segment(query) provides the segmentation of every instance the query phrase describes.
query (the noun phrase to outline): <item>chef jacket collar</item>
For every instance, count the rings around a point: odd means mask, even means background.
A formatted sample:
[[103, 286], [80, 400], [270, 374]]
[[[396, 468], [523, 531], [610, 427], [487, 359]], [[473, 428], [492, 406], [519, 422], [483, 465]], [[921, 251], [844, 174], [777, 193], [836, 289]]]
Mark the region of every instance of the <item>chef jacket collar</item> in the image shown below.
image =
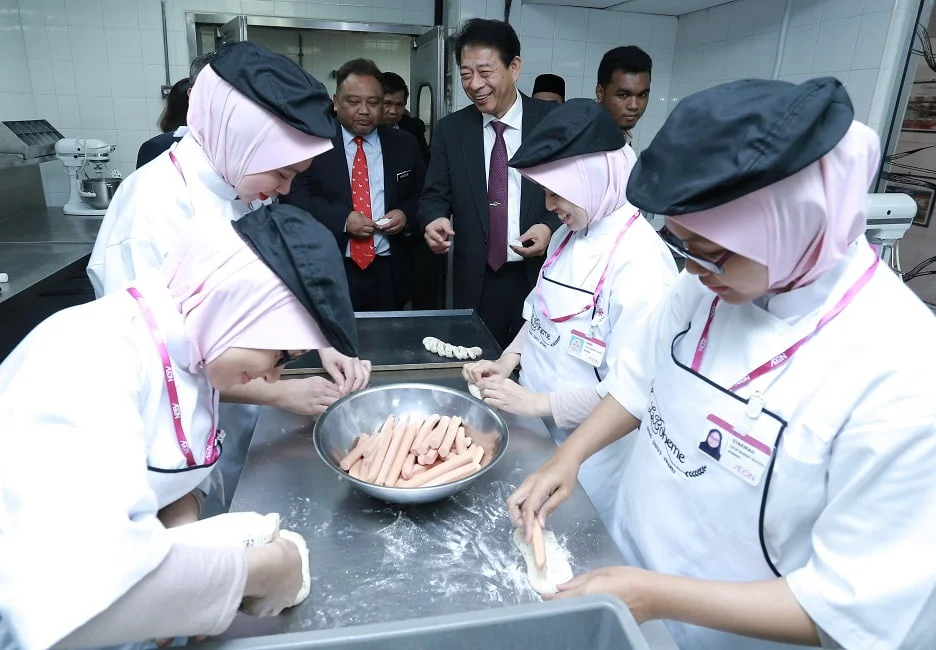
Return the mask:
[[516, 93], [515, 101], [502, 118], [498, 119], [490, 114], [482, 113], [482, 126], [486, 127], [492, 122], [496, 120], [505, 123], [508, 127], [522, 132], [522, 120], [523, 110], [521, 93], [515, 89]]
[[[191, 175], [198, 179], [201, 185], [222, 199], [228, 201], [234, 201], [238, 198], [235, 189], [226, 182], [212, 166], [209, 160], [190, 132], [188, 132], [174, 147], [173, 152], [182, 168], [183, 172], [187, 177]], [[191, 182], [190, 178], [186, 178], [186, 186]], [[189, 186], [189, 192], [194, 191], [194, 187]]]
[[650, 144], [640, 155], [628, 182], [627, 195], [630, 202], [649, 213], [671, 216], [685, 215], [717, 207], [791, 176], [828, 153], [844, 136], [851, 125], [854, 113], [848, 94], [838, 79], [827, 77], [810, 80], [798, 85], [782, 81], [750, 79], [727, 83], [690, 95], [678, 103]]
[[346, 356], [357, 357], [358, 343], [355, 318], [351, 303], [342, 256], [330, 231], [308, 213], [292, 205], [274, 203], [250, 213], [233, 223], [233, 227], [252, 249], [285, 284], [316, 321], [330, 345]]

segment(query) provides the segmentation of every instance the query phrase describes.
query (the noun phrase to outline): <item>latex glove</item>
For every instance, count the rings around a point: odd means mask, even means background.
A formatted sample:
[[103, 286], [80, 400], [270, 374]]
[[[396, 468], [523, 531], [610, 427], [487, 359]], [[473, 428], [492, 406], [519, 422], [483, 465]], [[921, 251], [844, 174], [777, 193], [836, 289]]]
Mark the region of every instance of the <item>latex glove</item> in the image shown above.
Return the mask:
[[544, 224], [535, 224], [517, 238], [521, 242], [531, 241], [529, 246], [523, 247], [511, 246], [512, 250], [522, 257], [526, 258], [540, 256], [544, 254], [547, 248], [553, 232]]
[[446, 253], [452, 244], [447, 240], [455, 234], [450, 219], [444, 217], [440, 217], [429, 223], [425, 229], [425, 240], [430, 249], [437, 254]]
[[278, 394], [275, 405], [285, 410], [302, 415], [318, 415], [325, 411], [329, 406], [342, 396], [339, 387], [333, 382], [323, 377], [315, 376], [296, 379], [282, 380], [276, 383]]
[[395, 209], [385, 214], [383, 218], [387, 218], [391, 219], [390, 223], [383, 226], [376, 226], [377, 230], [388, 235], [393, 235], [397, 234], [403, 230], [407, 223], [407, 217], [401, 210]]
[[371, 366], [371, 362], [367, 360], [361, 360], [357, 357], [352, 358], [342, 354], [333, 348], [326, 348], [318, 351], [324, 368], [332, 378], [337, 386], [341, 396], [346, 395], [366, 387], [369, 381]]
[[293, 604], [303, 585], [303, 562], [300, 548], [292, 541], [281, 536], [269, 544], [246, 549], [247, 569], [247, 580], [241, 610], [253, 616], [274, 616]]
[[550, 513], [570, 496], [575, 487], [580, 464], [562, 454], [560, 449], [539, 469], [529, 475], [507, 500], [508, 514], [516, 527], [523, 527], [526, 541], [532, 541], [532, 530], [534, 516], [538, 520], [541, 527], [545, 528], [547, 519]]
[[500, 379], [508, 377], [519, 364], [520, 360], [520, 354], [505, 354], [496, 361], [484, 360], [466, 364], [462, 370], [463, 377], [469, 384], [479, 385], [482, 380], [487, 379]]
[[523, 387], [510, 378], [487, 378], [477, 384], [481, 393], [481, 397], [488, 405], [503, 411], [526, 417], [543, 417], [551, 414], [548, 393], [535, 393]]

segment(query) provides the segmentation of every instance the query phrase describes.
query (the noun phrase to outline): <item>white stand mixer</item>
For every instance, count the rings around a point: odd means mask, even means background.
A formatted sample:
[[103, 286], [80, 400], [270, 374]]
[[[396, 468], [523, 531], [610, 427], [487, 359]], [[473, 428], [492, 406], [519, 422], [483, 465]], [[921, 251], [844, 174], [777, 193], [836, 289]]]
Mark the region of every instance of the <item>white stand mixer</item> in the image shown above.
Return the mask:
[[[110, 170], [107, 166], [110, 160], [110, 154], [117, 148], [100, 140], [81, 138], [63, 138], [55, 143], [55, 153], [63, 163], [70, 182], [70, 196], [62, 211], [66, 214], [80, 216], [103, 216], [113, 192], [120, 181], [120, 173], [116, 170]], [[87, 191], [89, 183], [96, 184], [98, 191]], [[83, 170], [84, 178], [80, 177]], [[103, 191], [105, 196], [100, 196]]]

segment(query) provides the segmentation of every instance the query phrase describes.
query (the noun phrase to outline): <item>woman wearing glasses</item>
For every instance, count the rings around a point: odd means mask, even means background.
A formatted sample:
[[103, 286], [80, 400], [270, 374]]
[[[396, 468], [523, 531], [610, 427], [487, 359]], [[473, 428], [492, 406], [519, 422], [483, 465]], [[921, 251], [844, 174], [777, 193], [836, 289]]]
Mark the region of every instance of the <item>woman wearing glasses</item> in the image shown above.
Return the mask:
[[0, 366], [0, 638], [10, 631], [22, 650], [101, 646], [144, 639], [218, 633], [226, 629], [239, 607], [257, 615], [272, 615], [296, 602], [302, 583], [303, 545], [280, 538], [258, 548], [204, 548], [175, 543], [167, 528], [189, 523], [198, 515], [196, 488], [211, 472], [223, 449], [217, 424], [218, 392], [257, 379], [275, 382], [289, 357], [331, 345], [349, 356], [356, 353], [353, 313], [343, 276], [332, 273], [342, 262], [327, 230], [298, 209], [279, 205], [262, 208], [237, 222], [209, 219], [191, 223], [171, 248], [161, 271], [145, 274], [123, 289], [93, 302], [61, 311], [37, 326]]
[[[558, 214], [563, 224], [553, 235], [537, 284], [522, 306], [526, 325], [498, 361], [482, 361], [464, 366], [465, 380], [478, 386], [486, 403], [511, 413], [537, 417], [550, 416], [555, 419], [554, 438], [560, 444], [606, 394], [609, 375], [616, 363], [636, 359], [638, 351], [649, 344], [650, 329], [642, 325], [675, 282], [676, 272], [672, 256], [638, 210], [627, 202], [624, 190], [636, 157], [610, 115], [592, 100], [573, 99], [553, 111], [528, 135], [510, 163], [526, 178], [545, 188], [547, 207]], [[617, 479], [625, 464], [630, 442], [623, 439], [589, 459], [578, 477], [605, 522], [610, 522]], [[519, 384], [508, 378], [517, 366], [522, 366]]]
[[[612, 531], [627, 565], [589, 572], [560, 587], [560, 598], [599, 591], [619, 595], [639, 619], [664, 618], [681, 648], [730, 650], [813, 646], [856, 648], [929, 648], [936, 637], [936, 561], [931, 550], [936, 528], [936, 417], [931, 378], [936, 346], [917, 344], [936, 337], [936, 318], [877, 258], [864, 236], [866, 193], [880, 166], [877, 134], [855, 121], [848, 96], [837, 80], [826, 78], [800, 84], [747, 80], [704, 91], [681, 100], [638, 163], [629, 182], [628, 198], [643, 209], [667, 216], [666, 242], [686, 260], [686, 270], [654, 319], [655, 343], [638, 365], [653, 368], [649, 385], [623, 365], [609, 395], [539, 471], [530, 476], [508, 500], [512, 519], [529, 532], [534, 516], [542, 520], [569, 495], [581, 460], [625, 434], [636, 442], [617, 500]], [[720, 433], [718, 459], [699, 447], [713, 429]], [[718, 148], [698, 141], [699, 123]]]

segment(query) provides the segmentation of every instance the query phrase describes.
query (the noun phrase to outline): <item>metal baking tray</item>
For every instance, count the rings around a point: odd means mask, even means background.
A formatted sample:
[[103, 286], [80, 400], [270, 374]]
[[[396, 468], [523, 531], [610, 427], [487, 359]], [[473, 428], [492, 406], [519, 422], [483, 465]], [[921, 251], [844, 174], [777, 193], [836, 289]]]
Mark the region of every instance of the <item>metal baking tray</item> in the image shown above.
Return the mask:
[[[356, 318], [361, 359], [370, 359], [374, 371], [461, 367], [466, 361], [447, 358], [428, 352], [422, 344], [423, 337], [432, 336], [445, 342], [466, 347], [481, 347], [483, 359], [496, 359], [500, 356], [501, 348], [474, 310], [439, 310], [432, 311], [358, 312]], [[323, 372], [319, 355], [315, 352], [311, 352], [285, 367], [283, 375], [319, 374]]]
[[536, 650], [651, 650], [646, 639], [630, 613], [620, 600], [606, 595], [593, 595], [584, 597], [506, 607], [386, 623], [204, 643], [198, 647], [215, 650]]

